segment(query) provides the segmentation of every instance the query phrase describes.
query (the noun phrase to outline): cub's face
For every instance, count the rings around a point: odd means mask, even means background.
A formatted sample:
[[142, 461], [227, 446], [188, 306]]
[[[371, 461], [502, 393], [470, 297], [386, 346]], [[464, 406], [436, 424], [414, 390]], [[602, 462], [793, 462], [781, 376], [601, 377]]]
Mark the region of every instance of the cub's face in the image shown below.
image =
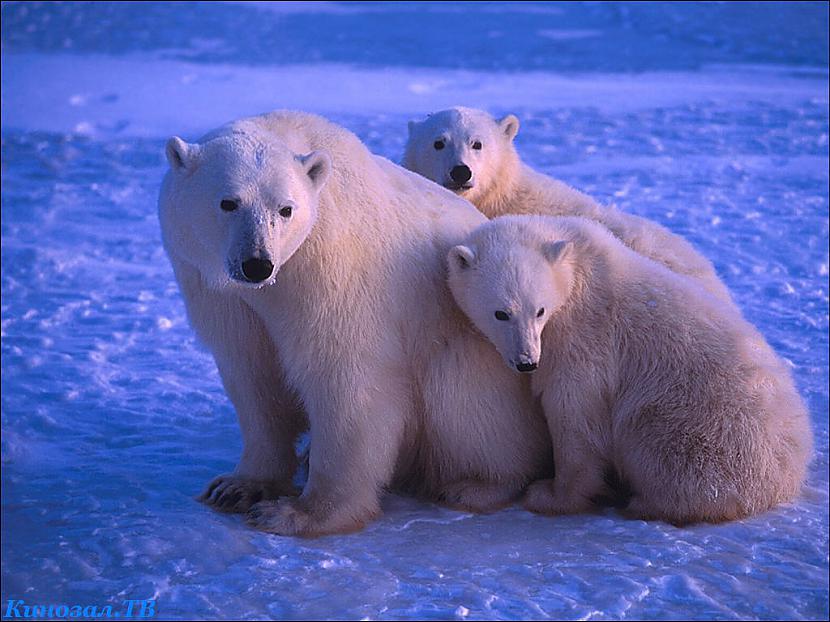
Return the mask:
[[508, 149], [512, 149], [512, 141], [518, 131], [519, 123], [515, 116], [509, 115], [500, 121], [496, 121], [486, 113], [480, 111], [452, 109], [434, 114], [421, 122], [410, 122], [405, 165], [415, 172], [453, 191], [474, 203], [490, 186], [495, 176], [499, 174], [502, 159]]
[[273, 283], [280, 266], [288, 260], [308, 236], [317, 216], [318, 195], [331, 170], [330, 157], [321, 151], [298, 156], [273, 138], [239, 133], [216, 138], [202, 144], [189, 144], [174, 136], [167, 144], [167, 155], [171, 168], [166, 181], [166, 199], [161, 202], [162, 222], [167, 244], [198, 268], [208, 283], [214, 287], [237, 286], [260, 287]]
[[550, 243], [539, 249], [515, 247], [494, 252], [490, 249], [466, 245], [453, 247], [448, 254], [449, 284], [455, 300], [468, 317], [496, 348], [510, 368], [520, 372], [533, 372], [537, 367], [542, 355], [541, 336], [546, 323], [568, 298], [570, 280], [570, 269], [563, 260], [568, 250], [569, 242], [560, 241]]

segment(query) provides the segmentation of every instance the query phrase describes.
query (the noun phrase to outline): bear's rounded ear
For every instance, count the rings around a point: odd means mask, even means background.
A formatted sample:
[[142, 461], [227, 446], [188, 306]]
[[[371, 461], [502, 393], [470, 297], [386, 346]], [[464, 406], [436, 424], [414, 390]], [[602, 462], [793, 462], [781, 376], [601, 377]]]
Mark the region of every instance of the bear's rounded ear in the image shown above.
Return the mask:
[[408, 123], [408, 132], [411, 137], [415, 129], [418, 125], [418, 122], [414, 120], [410, 120]]
[[510, 141], [512, 141], [518, 133], [520, 125], [518, 118], [511, 113], [499, 121], [499, 125], [501, 129]]
[[572, 242], [567, 240], [561, 240], [554, 242], [547, 242], [542, 247], [542, 253], [549, 263], [553, 264], [560, 261], [568, 255], [572, 246]]
[[306, 174], [311, 181], [315, 189], [319, 190], [328, 178], [331, 172], [332, 166], [331, 159], [328, 153], [321, 150], [317, 150], [300, 157], [299, 159], [303, 166]]
[[191, 171], [196, 167], [199, 153], [199, 146], [195, 144], [190, 144], [175, 135], [167, 141], [166, 148], [166, 156], [173, 171]]
[[463, 270], [470, 268], [475, 263], [476, 257], [475, 252], [469, 247], [462, 245], [458, 245], [449, 250], [448, 256], [448, 260], [451, 265]]

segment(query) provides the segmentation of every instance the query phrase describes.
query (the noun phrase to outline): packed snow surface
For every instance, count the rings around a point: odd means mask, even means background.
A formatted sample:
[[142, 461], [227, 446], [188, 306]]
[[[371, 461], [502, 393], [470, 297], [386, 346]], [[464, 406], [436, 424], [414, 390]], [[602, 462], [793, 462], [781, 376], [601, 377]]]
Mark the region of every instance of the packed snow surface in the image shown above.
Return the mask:
[[[2, 4], [2, 596], [36, 604], [118, 604], [129, 598], [156, 598], [158, 618], [294, 618], [824, 619], [828, 618], [828, 11], [824, 3], [626, 4], [393, 5], [317, 3], [161, 4], [145, 3]], [[517, 147], [530, 165], [687, 237], [712, 260], [744, 311], [791, 366], [812, 417], [817, 447], [807, 486], [798, 501], [745, 521], [685, 528], [626, 520], [611, 510], [595, 515], [544, 519], [517, 507], [486, 516], [466, 514], [388, 494], [383, 517], [356, 535], [300, 540], [257, 533], [236, 516], [216, 514], [193, 499], [213, 476], [232, 469], [242, 447], [235, 417], [208, 352], [196, 342], [161, 244], [155, 204], [164, 169], [163, 144], [174, 133], [189, 139], [236, 117], [286, 106], [319, 112], [351, 129], [377, 153], [399, 160], [409, 118], [457, 104], [515, 113], [523, 120]]]

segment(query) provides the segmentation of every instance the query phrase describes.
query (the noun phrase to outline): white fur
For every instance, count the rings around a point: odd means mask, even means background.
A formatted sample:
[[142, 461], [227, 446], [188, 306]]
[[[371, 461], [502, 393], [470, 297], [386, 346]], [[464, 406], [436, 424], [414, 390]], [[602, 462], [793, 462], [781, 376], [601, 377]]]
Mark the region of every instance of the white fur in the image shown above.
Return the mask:
[[[630, 250], [596, 223], [580, 218], [510, 216], [495, 219], [479, 228], [448, 254], [450, 287], [460, 307], [499, 350], [509, 366], [527, 354], [540, 366], [533, 376], [533, 391], [541, 397], [553, 442], [556, 479], [537, 482], [526, 492], [525, 505], [531, 510], [554, 515], [589, 510], [594, 499], [612, 494], [607, 480], [622, 480], [633, 493], [626, 512], [639, 518], [655, 518], [677, 523], [730, 520], [752, 515], [794, 498], [802, 485], [812, 446], [808, 415], [786, 366], [732, 303], [711, 296], [694, 281], [678, 275]], [[495, 320], [494, 310], [508, 310], [510, 321]]]
[[[654, 222], [622, 212], [611, 206], [601, 206], [588, 196], [556, 179], [540, 174], [521, 162], [513, 142], [519, 128], [519, 120], [512, 114], [498, 121], [483, 111], [458, 107], [432, 114], [422, 122], [409, 122], [409, 136], [403, 160], [405, 167], [455, 191], [471, 202], [489, 218], [510, 214], [565, 216], [581, 216], [601, 223], [625, 244], [637, 252], [663, 264], [675, 272], [696, 278], [710, 293], [724, 300], [730, 300], [730, 294], [718, 277], [711, 263], [683, 238]], [[448, 173], [454, 165], [464, 163], [473, 171], [472, 187], [456, 189]], [[440, 151], [433, 147], [437, 139], [445, 145]], [[470, 147], [476, 141], [481, 142], [481, 149], [475, 150]]]
[[[238, 412], [245, 448], [236, 472], [215, 480], [203, 498], [223, 510], [249, 510], [249, 521], [259, 528], [282, 534], [316, 535], [356, 529], [379, 513], [379, 493], [389, 485], [472, 510], [490, 510], [517, 497], [525, 485], [551, 469], [550, 447], [541, 410], [532, 399], [528, 379], [506, 369], [488, 343], [470, 327], [448, 292], [444, 262], [448, 250], [485, 219], [469, 203], [370, 152], [350, 133], [318, 117], [299, 113], [279, 112], [232, 123], [191, 146], [173, 138], [168, 151], [172, 163], [160, 196], [160, 215], [165, 245], [179, 280], [193, 326], [214, 353], [224, 384]], [[299, 498], [283, 497], [294, 469], [293, 440], [307, 422], [311, 437], [308, 483]], [[237, 265], [250, 255], [271, 257], [275, 271], [264, 283], [253, 285], [238, 281]], [[239, 199], [238, 211], [222, 212], [220, 202], [230, 196]], [[325, 179], [310, 177], [309, 161], [320, 163]], [[277, 209], [289, 203], [295, 207], [291, 219], [281, 219]], [[251, 506], [257, 498], [272, 499]]]

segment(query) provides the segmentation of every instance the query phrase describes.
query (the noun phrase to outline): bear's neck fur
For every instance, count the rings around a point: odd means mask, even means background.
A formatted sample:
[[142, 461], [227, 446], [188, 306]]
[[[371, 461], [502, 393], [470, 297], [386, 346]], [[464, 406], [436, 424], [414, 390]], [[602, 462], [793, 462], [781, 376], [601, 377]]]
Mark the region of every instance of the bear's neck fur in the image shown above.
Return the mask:
[[619, 310], [615, 282], [619, 278], [614, 269], [619, 259], [614, 257], [621, 245], [596, 224], [579, 218], [563, 218], [568, 222], [566, 238], [572, 239], [572, 249], [564, 261], [568, 261], [572, 269], [571, 285], [567, 300], [559, 310], [551, 316], [544, 333], [545, 347], [561, 348], [566, 347], [564, 343], [546, 343], [552, 341], [569, 343], [579, 339], [579, 331], [572, 330], [574, 326], [591, 326], [591, 330], [611, 336], [615, 333], [614, 328]]
[[552, 216], [578, 216], [599, 220], [603, 213], [600, 207], [592, 198], [560, 181], [536, 171], [523, 162], [512, 145], [501, 161], [499, 169], [479, 195], [469, 197], [478, 209], [490, 219], [507, 214], [536, 214]]
[[515, 201], [516, 194], [520, 192], [524, 175], [523, 165], [512, 143], [509, 148], [503, 156], [497, 171], [490, 178], [489, 182], [471, 202], [487, 217], [491, 218], [510, 213], [517, 213], [511, 206]]

